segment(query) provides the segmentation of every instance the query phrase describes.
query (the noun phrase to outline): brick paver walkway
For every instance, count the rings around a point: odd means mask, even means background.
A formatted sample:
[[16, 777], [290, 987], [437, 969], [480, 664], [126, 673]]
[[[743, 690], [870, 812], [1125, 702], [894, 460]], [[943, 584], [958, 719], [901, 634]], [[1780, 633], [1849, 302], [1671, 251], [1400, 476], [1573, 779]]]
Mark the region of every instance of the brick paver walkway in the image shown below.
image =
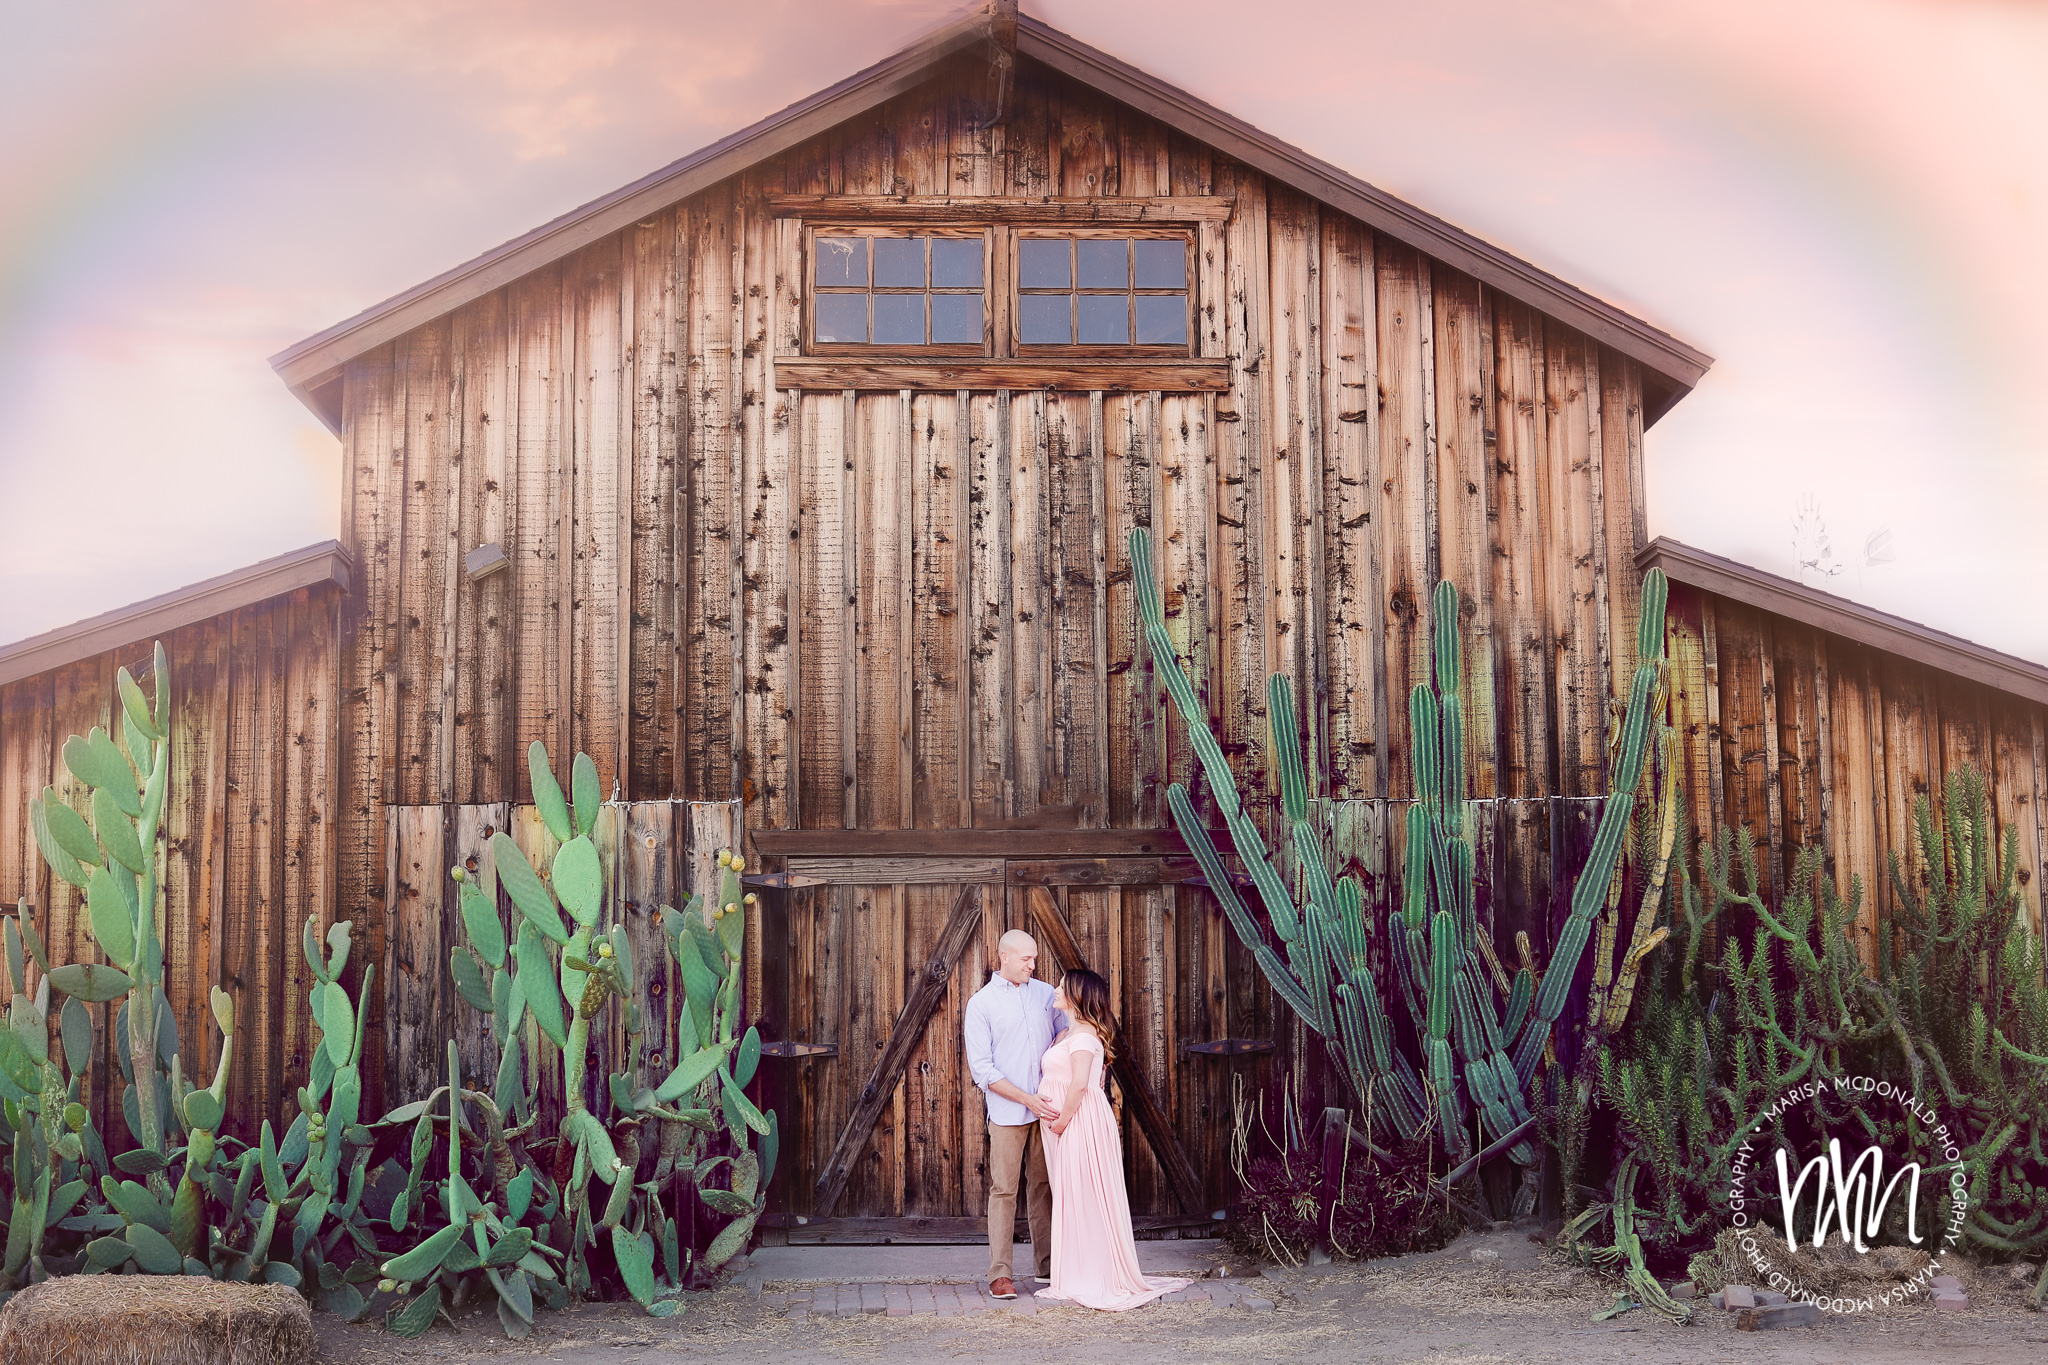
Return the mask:
[[[764, 1305], [784, 1309], [784, 1317], [837, 1316], [878, 1313], [893, 1317], [917, 1315], [952, 1316], [1005, 1311], [1030, 1315], [1038, 1312], [1038, 1302], [1024, 1286], [1013, 1300], [996, 1300], [988, 1297], [982, 1284], [892, 1284], [870, 1283], [816, 1286], [761, 1295]], [[1154, 1303], [1164, 1305], [1199, 1303], [1257, 1311], [1273, 1310], [1270, 1286], [1259, 1280], [1199, 1279], [1185, 1289], [1164, 1296]]]

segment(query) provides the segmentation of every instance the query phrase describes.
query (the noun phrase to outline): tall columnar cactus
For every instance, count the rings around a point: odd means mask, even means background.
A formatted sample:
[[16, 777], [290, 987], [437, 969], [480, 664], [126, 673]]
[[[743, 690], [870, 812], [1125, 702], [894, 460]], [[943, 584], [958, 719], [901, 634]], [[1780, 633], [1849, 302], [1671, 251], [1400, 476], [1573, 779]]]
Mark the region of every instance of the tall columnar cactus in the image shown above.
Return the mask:
[[[1636, 673], [1615, 742], [1608, 800], [1571, 898], [1571, 912], [1539, 982], [1526, 964], [1509, 982], [1476, 918], [1473, 846], [1467, 828], [1458, 600], [1454, 585], [1439, 583], [1432, 600], [1433, 685], [1417, 685], [1408, 704], [1416, 800], [1406, 813], [1406, 862], [1401, 905], [1388, 919], [1384, 971], [1373, 970], [1362, 886], [1351, 877], [1332, 881], [1309, 789], [1291, 688], [1281, 673], [1269, 681], [1269, 719], [1300, 903], [1274, 861], [1192, 687], [1174, 655], [1153, 573], [1148, 532], [1138, 529], [1130, 537], [1140, 614], [1156, 666], [1183, 719], [1236, 853], [1258, 892], [1271, 926], [1271, 938], [1243, 903], [1182, 783], [1169, 787], [1168, 806], [1226, 914], [1279, 996], [1331, 1045], [1371, 1126], [1412, 1140], [1429, 1130], [1455, 1160], [1471, 1155], [1475, 1127], [1519, 1164], [1533, 1173], [1535, 1145], [1526, 1139], [1537, 1065], [1554, 1031], [1598, 912], [1607, 904], [1663, 692], [1665, 579], [1654, 569], [1644, 581]], [[1396, 1011], [1406, 1013], [1411, 1030], [1393, 1027]], [[1525, 1179], [1522, 1200], [1534, 1199], [1534, 1183]]]

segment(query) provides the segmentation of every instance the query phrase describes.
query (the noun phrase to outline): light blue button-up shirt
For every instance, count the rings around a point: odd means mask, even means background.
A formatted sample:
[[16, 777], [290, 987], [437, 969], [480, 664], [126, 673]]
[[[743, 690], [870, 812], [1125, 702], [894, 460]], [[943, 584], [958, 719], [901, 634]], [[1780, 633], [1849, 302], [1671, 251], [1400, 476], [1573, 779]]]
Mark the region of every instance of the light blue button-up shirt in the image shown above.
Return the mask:
[[1025, 1106], [995, 1093], [989, 1088], [997, 1078], [1006, 1079], [1026, 1093], [1035, 1093], [1039, 1087], [1041, 1058], [1058, 1034], [1070, 1027], [1065, 1014], [1053, 1008], [1054, 987], [1034, 978], [1019, 986], [996, 974], [968, 1001], [964, 1014], [965, 1049], [972, 1078], [984, 1095], [990, 1122], [1000, 1126], [1022, 1126], [1037, 1120]]

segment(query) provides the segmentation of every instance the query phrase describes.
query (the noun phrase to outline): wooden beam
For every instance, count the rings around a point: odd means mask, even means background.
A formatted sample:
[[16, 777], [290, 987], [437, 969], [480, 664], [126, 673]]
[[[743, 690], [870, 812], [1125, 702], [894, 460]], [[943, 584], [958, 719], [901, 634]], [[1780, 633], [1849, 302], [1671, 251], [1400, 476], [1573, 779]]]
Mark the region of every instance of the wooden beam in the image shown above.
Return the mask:
[[[1169, 829], [1059, 829], [1033, 830], [945, 829], [903, 830], [830, 829], [756, 830], [753, 837], [760, 854], [777, 857], [901, 857], [912, 856], [961, 858], [1098, 858], [1188, 855], [1178, 830]], [[1228, 835], [1216, 830], [1212, 835], [1222, 845]]]
[[1010, 886], [1135, 886], [1176, 884], [1198, 875], [1198, 865], [1191, 859], [1137, 858], [1095, 858], [1011, 861], [1005, 865], [1004, 878]]
[[954, 962], [983, 925], [978, 885], [963, 885], [938, 943], [899, 1014], [891, 1034], [838, 1138], [815, 1187], [814, 1217], [828, 1218], [845, 1188], [853, 1166], [867, 1146], [877, 1120], [895, 1092], [934, 1012], [943, 1001]]
[[[1202, 1180], [1180, 1145], [1165, 1112], [1146, 1077], [1135, 1067], [1127, 1041], [1120, 1036], [1114, 1043], [1112, 1070], [1139, 1125], [1173, 1188], [1184, 1212], [1198, 1213], [1204, 1201]], [[1088, 967], [1055, 899], [1044, 886], [1032, 886], [1028, 894], [1040, 938], [1064, 972]]]
[[992, 858], [886, 857], [790, 857], [784, 871], [800, 885], [885, 885], [985, 883], [1003, 880], [1003, 861]]
[[1137, 360], [1090, 358], [1057, 359], [905, 358], [878, 360], [849, 356], [828, 357], [784, 357], [776, 359], [778, 382], [787, 388], [818, 392], [841, 390], [864, 391], [1057, 390], [1073, 392], [1111, 392], [1120, 393], [1224, 391], [1228, 386], [1227, 362], [1221, 360], [1160, 358]]
[[771, 194], [766, 199], [768, 210], [777, 217], [797, 217], [809, 222], [899, 222], [918, 225], [983, 223], [993, 220], [1009, 225], [1086, 226], [1098, 224], [1219, 222], [1229, 219], [1236, 199], [1225, 196], [1196, 196], [1177, 198], [1012, 198], [997, 196], [858, 196]]

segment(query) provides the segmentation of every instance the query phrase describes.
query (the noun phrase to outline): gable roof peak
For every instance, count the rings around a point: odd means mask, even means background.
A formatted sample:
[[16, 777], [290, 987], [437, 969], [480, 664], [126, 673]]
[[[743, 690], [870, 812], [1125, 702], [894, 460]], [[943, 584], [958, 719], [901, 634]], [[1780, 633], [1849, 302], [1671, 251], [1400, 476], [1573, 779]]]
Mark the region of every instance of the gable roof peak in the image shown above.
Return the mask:
[[1082, 83], [1547, 315], [1638, 361], [1663, 380], [1663, 398], [1645, 408], [1644, 424], [1650, 424], [1696, 384], [1713, 360], [1677, 338], [1538, 267], [1019, 10], [1015, 0], [988, 0], [940, 25], [889, 57], [720, 140], [272, 355], [269, 363], [290, 388], [337, 434], [340, 426], [339, 375], [345, 362], [884, 103], [924, 82], [941, 62], [987, 43], [995, 84], [992, 106], [1000, 118], [1020, 61], [1028, 59]]

